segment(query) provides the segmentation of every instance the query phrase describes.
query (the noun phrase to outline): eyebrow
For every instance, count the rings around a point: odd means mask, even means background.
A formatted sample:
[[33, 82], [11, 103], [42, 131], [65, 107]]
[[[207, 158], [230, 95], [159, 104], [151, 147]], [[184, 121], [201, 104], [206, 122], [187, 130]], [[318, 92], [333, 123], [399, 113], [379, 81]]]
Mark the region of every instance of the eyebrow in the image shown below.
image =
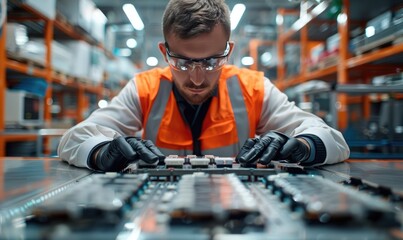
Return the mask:
[[200, 61], [209, 59], [213, 58], [217, 58], [224, 57], [228, 56], [230, 48], [228, 40], [226, 43], [226, 48], [224, 51], [224, 53], [211, 56], [204, 58], [190, 58], [173, 53], [169, 50], [169, 46], [167, 41], [165, 41], [165, 46], [167, 50], [168, 56], [176, 58], [180, 58], [185, 60], [194, 61]]

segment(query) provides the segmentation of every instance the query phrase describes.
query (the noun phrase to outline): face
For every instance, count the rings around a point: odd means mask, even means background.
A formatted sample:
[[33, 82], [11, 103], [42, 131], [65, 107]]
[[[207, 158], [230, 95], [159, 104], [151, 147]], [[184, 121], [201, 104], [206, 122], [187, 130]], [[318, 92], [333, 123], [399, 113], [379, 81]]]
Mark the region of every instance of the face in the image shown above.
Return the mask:
[[229, 41], [222, 27], [219, 23], [210, 33], [205, 33], [189, 39], [182, 39], [176, 36], [172, 35], [166, 37], [166, 43], [160, 43], [159, 48], [165, 59], [169, 64], [173, 77], [173, 81], [179, 92], [188, 103], [196, 105], [200, 104], [207, 100], [211, 95], [216, 86], [217, 86], [223, 64], [225, 64], [233, 48], [233, 43]]

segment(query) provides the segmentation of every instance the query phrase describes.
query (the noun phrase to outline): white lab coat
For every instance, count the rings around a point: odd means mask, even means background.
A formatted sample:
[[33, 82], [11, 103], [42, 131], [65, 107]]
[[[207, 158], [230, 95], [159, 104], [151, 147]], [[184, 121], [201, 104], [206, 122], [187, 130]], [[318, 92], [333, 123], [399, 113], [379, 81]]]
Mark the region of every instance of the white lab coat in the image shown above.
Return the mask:
[[[142, 112], [135, 83], [132, 79], [115, 98], [114, 97], [108, 107], [96, 110], [85, 120], [68, 130], [62, 138], [58, 147], [58, 153], [62, 160], [79, 167], [88, 167], [87, 160], [92, 149], [97, 145], [106, 141], [110, 141], [119, 136], [133, 136], [142, 130]], [[303, 111], [295, 106], [294, 102], [289, 102], [287, 96], [276, 88], [269, 79], [265, 78], [264, 84], [264, 88], [265, 93], [261, 117], [256, 131], [256, 135], [261, 135], [271, 130], [275, 130], [286, 134], [290, 136], [295, 136], [301, 134], [311, 134], [315, 135], [321, 139], [325, 146], [327, 155], [323, 164], [330, 164], [342, 161], [349, 157], [350, 151], [348, 146], [340, 132], [330, 127], [320, 118], [310, 113]]]

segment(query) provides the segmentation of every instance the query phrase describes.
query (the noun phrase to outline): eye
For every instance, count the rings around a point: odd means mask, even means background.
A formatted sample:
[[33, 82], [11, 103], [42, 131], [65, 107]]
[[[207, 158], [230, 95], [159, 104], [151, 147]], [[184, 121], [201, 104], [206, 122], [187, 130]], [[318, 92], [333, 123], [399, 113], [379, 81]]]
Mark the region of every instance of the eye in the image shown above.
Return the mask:
[[188, 67], [180, 65], [176, 67], [182, 71], [187, 71], [188, 69]]
[[182, 71], [187, 71], [189, 67], [188, 61], [183, 59], [176, 59], [174, 66], [179, 70]]
[[204, 67], [206, 71], [210, 71], [214, 70], [214, 66], [206, 66]]
[[207, 71], [211, 71], [215, 69], [217, 65], [217, 59], [213, 58], [209, 59], [205, 59], [207, 60], [203, 61], [203, 68]]
[[192, 69], [193, 65], [193, 62], [188, 60], [184, 60], [186, 61], [180, 61], [180, 64], [179, 69], [182, 69], [180, 70], [185, 71], [189, 69]]

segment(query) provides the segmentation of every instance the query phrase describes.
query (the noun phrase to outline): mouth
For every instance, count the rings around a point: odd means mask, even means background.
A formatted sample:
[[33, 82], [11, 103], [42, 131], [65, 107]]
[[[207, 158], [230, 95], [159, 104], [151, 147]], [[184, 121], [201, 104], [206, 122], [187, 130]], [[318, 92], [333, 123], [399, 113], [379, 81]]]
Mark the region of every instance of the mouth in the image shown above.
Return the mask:
[[205, 91], [207, 89], [205, 88], [194, 88], [188, 87], [188, 89], [187, 87], [188, 91], [193, 92], [191, 93], [199, 94]]

